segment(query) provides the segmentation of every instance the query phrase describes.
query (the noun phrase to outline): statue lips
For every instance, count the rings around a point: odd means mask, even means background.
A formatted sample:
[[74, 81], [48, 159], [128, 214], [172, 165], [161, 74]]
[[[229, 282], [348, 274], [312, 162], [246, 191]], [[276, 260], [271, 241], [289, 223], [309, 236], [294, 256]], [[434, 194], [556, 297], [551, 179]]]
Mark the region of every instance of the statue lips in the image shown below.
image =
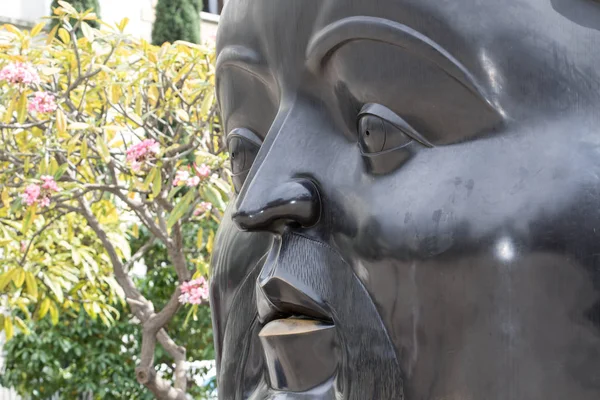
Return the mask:
[[[327, 381], [332, 385], [332, 379], [338, 367], [339, 355], [339, 346], [334, 324], [321, 299], [311, 288], [300, 282], [291, 275], [286, 273], [286, 267], [279, 265], [275, 257], [280, 255], [280, 245], [275, 243], [256, 285], [256, 298], [259, 322], [264, 326], [259, 335], [264, 354], [272, 389], [284, 391], [305, 392], [322, 384]], [[304, 267], [310, 270], [310, 265]]]
[[263, 328], [259, 334], [265, 357], [270, 382], [273, 389], [282, 391], [305, 392], [329, 380], [336, 372], [339, 358], [335, 354], [338, 347], [336, 334], [334, 325], [315, 320], [295, 318], [273, 320]]

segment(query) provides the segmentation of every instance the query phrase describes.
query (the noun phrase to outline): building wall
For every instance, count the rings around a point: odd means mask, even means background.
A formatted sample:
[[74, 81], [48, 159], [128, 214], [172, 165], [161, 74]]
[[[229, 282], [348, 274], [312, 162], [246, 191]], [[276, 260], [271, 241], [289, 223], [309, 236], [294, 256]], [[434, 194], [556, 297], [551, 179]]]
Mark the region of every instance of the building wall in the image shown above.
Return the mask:
[[[150, 40], [156, 0], [99, 0], [101, 17], [106, 22], [111, 23], [120, 21], [125, 17], [129, 18], [128, 33]], [[52, 0], [0, 0], [0, 23], [10, 23], [22, 27], [28, 27], [34, 25], [43, 17], [49, 15]], [[218, 19], [217, 15], [206, 13], [201, 13], [202, 20], [201, 33], [202, 40], [214, 40]]]

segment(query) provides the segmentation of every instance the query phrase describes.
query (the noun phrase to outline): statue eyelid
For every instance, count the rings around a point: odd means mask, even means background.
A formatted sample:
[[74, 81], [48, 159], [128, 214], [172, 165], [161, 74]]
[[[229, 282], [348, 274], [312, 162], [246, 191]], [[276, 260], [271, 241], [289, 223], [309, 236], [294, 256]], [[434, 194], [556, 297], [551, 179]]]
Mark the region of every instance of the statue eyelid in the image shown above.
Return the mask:
[[413, 127], [391, 110], [382, 105], [374, 103], [367, 103], [362, 108], [358, 115], [357, 120], [359, 124], [361, 120], [364, 116], [372, 115], [381, 119], [392, 125], [414, 140], [427, 147], [434, 147], [433, 144], [416, 131]]
[[239, 192], [253, 164], [262, 144], [262, 140], [252, 131], [246, 128], [236, 128], [229, 133], [226, 138], [227, 146], [229, 150], [230, 154], [232, 178], [235, 190]]

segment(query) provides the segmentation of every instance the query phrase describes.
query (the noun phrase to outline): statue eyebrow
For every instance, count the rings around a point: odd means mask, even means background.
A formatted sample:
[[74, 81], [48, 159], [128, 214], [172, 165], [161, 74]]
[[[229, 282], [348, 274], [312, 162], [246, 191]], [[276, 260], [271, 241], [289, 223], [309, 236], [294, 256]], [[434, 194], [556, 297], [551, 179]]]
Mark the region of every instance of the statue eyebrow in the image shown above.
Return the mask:
[[263, 82], [268, 88], [271, 83], [272, 76], [266, 67], [266, 64], [260, 54], [248, 47], [237, 45], [229, 45], [220, 51], [216, 61], [216, 66], [215, 70], [217, 79], [216, 84], [216, 88], [217, 100], [220, 105], [219, 92], [219, 71], [224, 68], [229, 66], [241, 69]]
[[311, 39], [307, 47], [306, 56], [306, 65], [312, 72], [319, 72], [332, 54], [340, 47], [349, 42], [357, 40], [368, 40], [386, 43], [397, 46], [418, 56], [426, 59], [436, 64], [451, 77], [457, 81], [490, 106], [495, 109], [482, 87], [477, 82], [473, 75], [455, 58], [441, 46], [429, 38], [415, 30], [403, 24], [383, 18], [364, 16], [356, 16], [342, 19], [328, 25], [315, 34]]

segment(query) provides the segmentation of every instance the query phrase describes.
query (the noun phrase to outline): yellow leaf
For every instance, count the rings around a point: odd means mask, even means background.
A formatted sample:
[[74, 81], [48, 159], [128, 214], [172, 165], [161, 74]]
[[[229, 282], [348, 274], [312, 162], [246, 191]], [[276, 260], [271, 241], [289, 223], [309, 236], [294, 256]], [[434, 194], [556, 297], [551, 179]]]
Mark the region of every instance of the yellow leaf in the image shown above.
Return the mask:
[[0, 276], [0, 291], [4, 290], [4, 289], [10, 282], [15, 274], [19, 272], [17, 268], [10, 270], [1, 275]]
[[4, 322], [4, 329], [7, 341], [11, 339], [12, 338], [14, 333], [13, 326], [11, 319], [9, 317], [5, 317]]
[[203, 234], [204, 233], [202, 228], [201, 227], [198, 231], [197, 238], [197, 248], [200, 249], [201, 249], [204, 243]]
[[38, 288], [35, 276], [31, 273], [29, 272], [25, 272], [25, 278], [27, 289], [27, 291], [32, 297], [37, 298], [38, 296]]
[[65, 1], [59, 0], [58, 3], [68, 14], [77, 14], [77, 11], [72, 5]]
[[108, 147], [103, 138], [99, 137], [98, 136], [96, 140], [98, 147], [98, 152], [101, 158], [105, 163], [109, 163], [111, 156]]
[[11, 100], [7, 109], [6, 110], [5, 114], [3, 115], [2, 122], [6, 124], [10, 123], [11, 120], [15, 109], [18, 102], [18, 100], [16, 97]]
[[54, 175], [58, 169], [59, 166], [58, 163], [55, 158], [51, 158], [49, 168], [48, 174], [50, 175]]
[[13, 277], [13, 282], [17, 288], [21, 288], [22, 287], [25, 280], [25, 271], [22, 269], [18, 269], [18, 271]]
[[121, 88], [119, 85], [115, 84], [114, 83], [111, 87], [111, 93], [110, 91], [111, 97], [111, 102], [115, 104], [119, 103], [121, 96]]
[[128, 24], [129, 22], [129, 18], [125, 17], [124, 19], [119, 22], [117, 26], [121, 32], [123, 32]]
[[15, 319], [15, 323], [22, 333], [27, 334], [31, 333], [29, 329], [21, 318], [15, 316], [14, 319]]
[[158, 101], [159, 97], [159, 92], [158, 88], [154, 85], [148, 89], [148, 97], [152, 106], [155, 107]]
[[53, 67], [44, 67], [46, 68], [41, 68], [40, 72], [44, 75], [49, 76], [54, 75], [60, 72], [61, 72], [61, 68]]
[[83, 160], [87, 159], [88, 151], [88, 146], [87, 139], [86, 141], [85, 138], [82, 141], [80, 152], [80, 155]]
[[67, 129], [70, 130], [82, 130], [89, 129], [90, 127], [90, 125], [86, 123], [79, 122], [75, 122], [73, 123], [68, 125]]
[[202, 102], [201, 109], [201, 117], [206, 117], [208, 114], [210, 108], [213, 103], [214, 98], [214, 94], [213, 91], [209, 91], [211, 92], [206, 93]]
[[67, 122], [66, 117], [62, 110], [61, 109], [57, 109], [56, 114], [56, 123], [57, 129], [59, 133], [63, 133], [66, 132], [67, 126]]
[[206, 246], [206, 248], [209, 254], [212, 254], [213, 247], [214, 241], [214, 232], [215, 231], [211, 230], [209, 236]]
[[46, 44], [47, 45], [51, 44], [55, 37], [60, 26], [58, 25], [56, 25], [49, 33], [47, 37], [45, 42]]
[[27, 115], [27, 97], [25, 93], [22, 93], [19, 99], [17, 106], [17, 119], [18, 123], [22, 124], [25, 122]]
[[77, 134], [70, 139], [67, 146], [67, 155], [70, 156], [73, 152], [78, 144], [80, 134]]
[[16, 27], [14, 25], [8, 24], [6, 24], [1, 27], [12, 33], [16, 35], [21, 35], [21, 31]]
[[92, 12], [87, 14], [83, 17], [83, 20], [96, 20], [98, 18], [96, 13]]
[[94, 39], [94, 31], [92, 27], [88, 24], [85, 22], [81, 22], [81, 29], [84, 36], [89, 42], [92, 42]]
[[141, 95], [138, 94], [136, 97], [135, 106], [135, 113], [138, 115], [142, 115], [142, 103], [143, 99]]
[[70, 44], [70, 35], [67, 30], [63, 28], [59, 28], [58, 33], [59, 38], [63, 41], [64, 44]]
[[49, 311], [50, 313], [52, 324], [55, 325], [58, 323], [59, 314], [58, 309], [54, 303], [52, 302], [51, 301]]
[[2, 191], [1, 198], [2, 201], [4, 205], [4, 207], [9, 207], [10, 205], [11, 199], [10, 197], [8, 188], [5, 186]]
[[42, 30], [45, 27], [46, 23], [47, 22], [43, 21], [34, 26], [31, 31], [31, 36], [34, 37], [38, 35]]
[[135, 238], [139, 238], [139, 226], [136, 224], [134, 224], [132, 228], [132, 234]]
[[177, 110], [176, 114], [178, 118], [185, 122], [189, 122], [190, 118], [188, 113], [184, 110], [182, 109], [178, 109], [180, 110]]
[[40, 305], [39, 312], [39, 317], [40, 319], [44, 317], [47, 313], [50, 307], [50, 300], [47, 296], [46, 298], [44, 298]]

